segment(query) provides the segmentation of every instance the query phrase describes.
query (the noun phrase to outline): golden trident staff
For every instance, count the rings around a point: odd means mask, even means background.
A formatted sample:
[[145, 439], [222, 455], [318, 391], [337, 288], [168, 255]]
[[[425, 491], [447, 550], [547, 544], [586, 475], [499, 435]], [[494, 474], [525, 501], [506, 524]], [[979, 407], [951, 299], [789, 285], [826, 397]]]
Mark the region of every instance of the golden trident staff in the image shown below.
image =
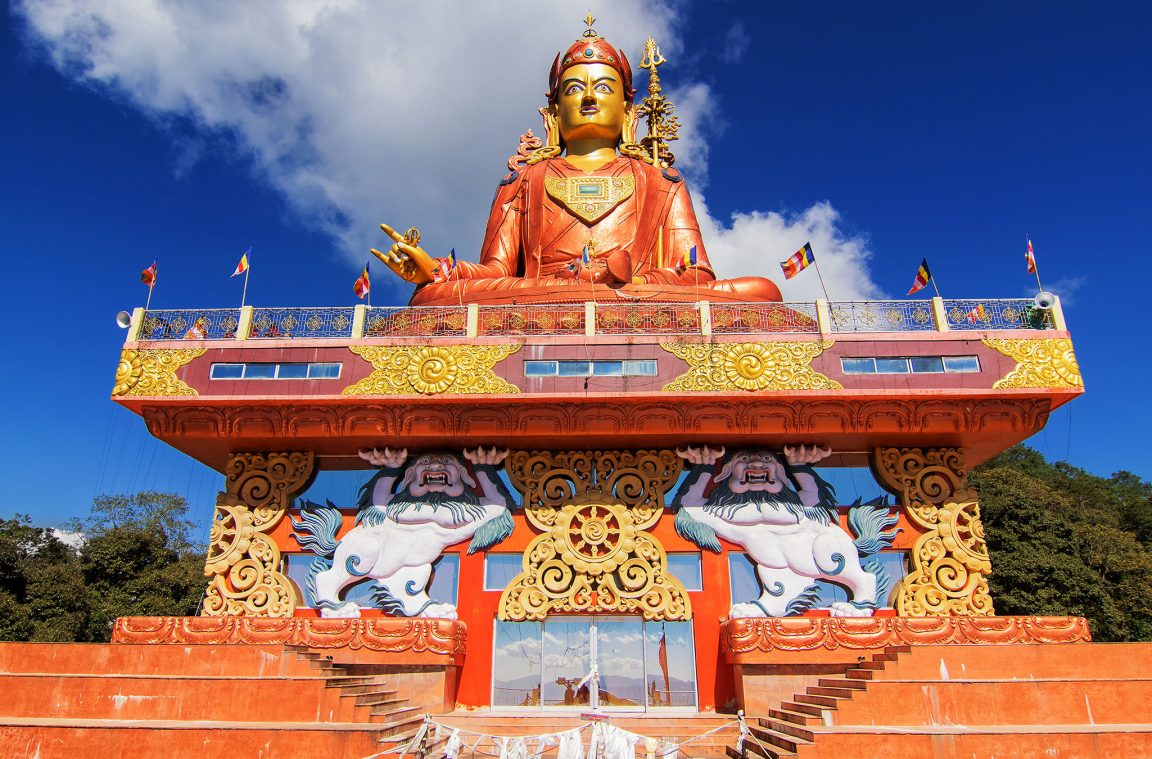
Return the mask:
[[647, 117], [648, 134], [641, 142], [651, 153], [651, 162], [657, 166], [671, 166], [676, 159], [667, 146], [668, 142], [678, 139], [679, 119], [673, 116], [675, 107], [662, 93], [657, 68], [668, 60], [660, 52], [654, 39], [650, 37], [646, 40], [640, 67], [649, 71], [648, 95], [637, 110], [638, 116]]

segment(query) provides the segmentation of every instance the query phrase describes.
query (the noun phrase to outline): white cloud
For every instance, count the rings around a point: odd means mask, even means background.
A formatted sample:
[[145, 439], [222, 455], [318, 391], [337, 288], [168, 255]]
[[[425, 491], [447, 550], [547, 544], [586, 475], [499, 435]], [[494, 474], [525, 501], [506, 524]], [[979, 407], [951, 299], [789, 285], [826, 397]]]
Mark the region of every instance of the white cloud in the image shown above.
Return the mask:
[[724, 46], [721, 52], [721, 60], [727, 63], [737, 63], [742, 59], [750, 44], [751, 39], [741, 22], [737, 21], [728, 31], [725, 36]]
[[[250, 159], [253, 167], [308, 224], [336, 238], [352, 267], [361, 265], [369, 247], [385, 244], [377, 224], [421, 228], [426, 249], [439, 256], [452, 247], [475, 260], [491, 196], [522, 131], [540, 131], [539, 114], [551, 58], [583, 31], [579, 21], [590, 6], [600, 32], [617, 45], [637, 54], [646, 35], [653, 34], [671, 60], [681, 47], [677, 2], [582, 0], [542, 3], [537, 0], [465, 3], [436, 0], [412, 3], [348, 0], [221, 3], [204, 0], [24, 0], [16, 5], [33, 40], [64, 74], [132, 105], [169, 130], [179, 150], [173, 171], [184, 171], [205, 150], [231, 149]], [[711, 256], [726, 276], [756, 272], [781, 280], [775, 262], [811, 237], [834, 298], [878, 293], [867, 277], [865, 245], [838, 232], [833, 207], [821, 203], [794, 217], [762, 212], [736, 215], [728, 225], [701, 218]], [[708, 85], [683, 81], [673, 94], [685, 126], [675, 152], [700, 188], [706, 180], [707, 141], [722, 129], [722, 120], [714, 117]], [[784, 287], [788, 297], [811, 297], [810, 276]]]

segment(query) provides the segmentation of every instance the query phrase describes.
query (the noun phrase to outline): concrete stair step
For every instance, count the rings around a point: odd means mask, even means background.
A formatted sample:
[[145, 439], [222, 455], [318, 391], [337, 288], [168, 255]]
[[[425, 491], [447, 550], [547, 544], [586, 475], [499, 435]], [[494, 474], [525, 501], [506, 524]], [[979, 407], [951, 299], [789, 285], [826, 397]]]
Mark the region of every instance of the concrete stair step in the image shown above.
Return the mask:
[[766, 728], [778, 733], [809, 742], [814, 740], [814, 732], [801, 725], [796, 724], [789, 721], [771, 718], [765, 719], [762, 718], [757, 721], [760, 727]]
[[808, 687], [807, 692], [811, 695], [816, 695], [841, 699], [852, 699], [859, 691], [859, 689], [841, 687], [819, 686]]
[[795, 701], [786, 701], [781, 703], [781, 709], [820, 719], [823, 712], [829, 707]]
[[846, 678], [820, 678], [817, 682], [818, 686], [825, 687], [853, 689], [856, 690], [863, 690], [867, 688], [867, 683], [859, 680], [854, 680]]
[[810, 705], [826, 709], [836, 709], [843, 699], [809, 693], [795, 694], [793, 697], [796, 703]]
[[761, 745], [770, 746], [795, 754], [799, 747], [809, 745], [811, 742], [795, 736], [778, 732], [774, 729], [757, 725], [749, 725], [749, 731], [756, 740], [749, 739], [745, 744], [745, 748]]
[[785, 721], [802, 726], [823, 724], [821, 715], [815, 715], [787, 709], [769, 709], [769, 715], [772, 719]]

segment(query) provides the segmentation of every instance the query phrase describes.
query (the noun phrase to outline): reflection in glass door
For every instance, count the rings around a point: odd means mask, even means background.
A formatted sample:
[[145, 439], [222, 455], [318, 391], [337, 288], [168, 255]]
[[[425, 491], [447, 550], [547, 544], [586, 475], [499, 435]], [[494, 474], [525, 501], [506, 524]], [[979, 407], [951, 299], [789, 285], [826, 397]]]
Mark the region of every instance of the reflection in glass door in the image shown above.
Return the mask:
[[[493, 706], [621, 710], [695, 708], [697, 702], [692, 622], [645, 622], [638, 617], [553, 617], [543, 622], [497, 622], [493, 663]], [[591, 661], [597, 662], [598, 680], [594, 685], [589, 677]]]
[[566, 707], [593, 705], [592, 690], [587, 678], [592, 650], [593, 630], [588, 618], [551, 618], [545, 621], [543, 633], [543, 661], [542, 706], [549, 707], [557, 706]]

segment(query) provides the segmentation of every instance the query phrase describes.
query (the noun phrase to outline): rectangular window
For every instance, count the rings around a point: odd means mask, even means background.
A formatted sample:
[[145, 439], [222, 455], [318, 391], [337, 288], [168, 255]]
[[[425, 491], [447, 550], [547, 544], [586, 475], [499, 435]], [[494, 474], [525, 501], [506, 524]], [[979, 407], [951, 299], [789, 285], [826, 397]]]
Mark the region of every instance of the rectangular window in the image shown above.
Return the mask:
[[518, 553], [487, 553], [485, 557], [484, 574], [484, 591], [503, 591], [522, 570], [522, 555]]
[[944, 371], [943, 362], [942, 358], [937, 356], [924, 356], [920, 357], [911, 357], [910, 360], [913, 373], [940, 373]]
[[290, 364], [280, 364], [276, 375], [278, 379], [303, 379], [307, 378], [308, 370], [308, 365], [301, 363], [292, 363]]
[[701, 555], [697, 553], [668, 553], [667, 557], [668, 561], [668, 570], [672, 576], [680, 580], [687, 591], [702, 591], [702, 576]]
[[898, 374], [908, 373], [908, 358], [881, 358], [879, 357], [875, 359], [876, 363], [876, 372], [887, 374]]
[[731, 603], [734, 604], [754, 601], [759, 599], [761, 592], [760, 584], [756, 571], [756, 565], [746, 554], [733, 552], [729, 554], [729, 566], [731, 597]]
[[590, 362], [586, 361], [561, 361], [559, 364], [559, 375], [564, 376], [585, 377], [590, 375]]
[[875, 364], [875, 359], [871, 358], [842, 358], [842, 365], [844, 374], [866, 374], [875, 373], [876, 369]]
[[314, 363], [308, 365], [308, 371], [307, 375], [309, 379], [339, 379], [342, 364], [334, 362], [332, 363]]
[[619, 361], [595, 361], [592, 367], [594, 376], [623, 376], [623, 364]]
[[623, 362], [623, 372], [625, 376], [657, 376], [657, 362], [654, 360], [630, 360]]
[[526, 377], [535, 377], [556, 376], [558, 372], [557, 361], [525, 361], [524, 368]]
[[943, 360], [945, 371], [953, 373], [974, 373], [980, 371], [979, 359], [975, 356], [956, 356], [954, 357], [944, 357]]
[[243, 378], [248, 380], [253, 379], [275, 379], [278, 364], [249, 363], [245, 365]]
[[212, 364], [210, 375], [211, 379], [238, 379], [242, 378], [244, 370], [244, 364]]

